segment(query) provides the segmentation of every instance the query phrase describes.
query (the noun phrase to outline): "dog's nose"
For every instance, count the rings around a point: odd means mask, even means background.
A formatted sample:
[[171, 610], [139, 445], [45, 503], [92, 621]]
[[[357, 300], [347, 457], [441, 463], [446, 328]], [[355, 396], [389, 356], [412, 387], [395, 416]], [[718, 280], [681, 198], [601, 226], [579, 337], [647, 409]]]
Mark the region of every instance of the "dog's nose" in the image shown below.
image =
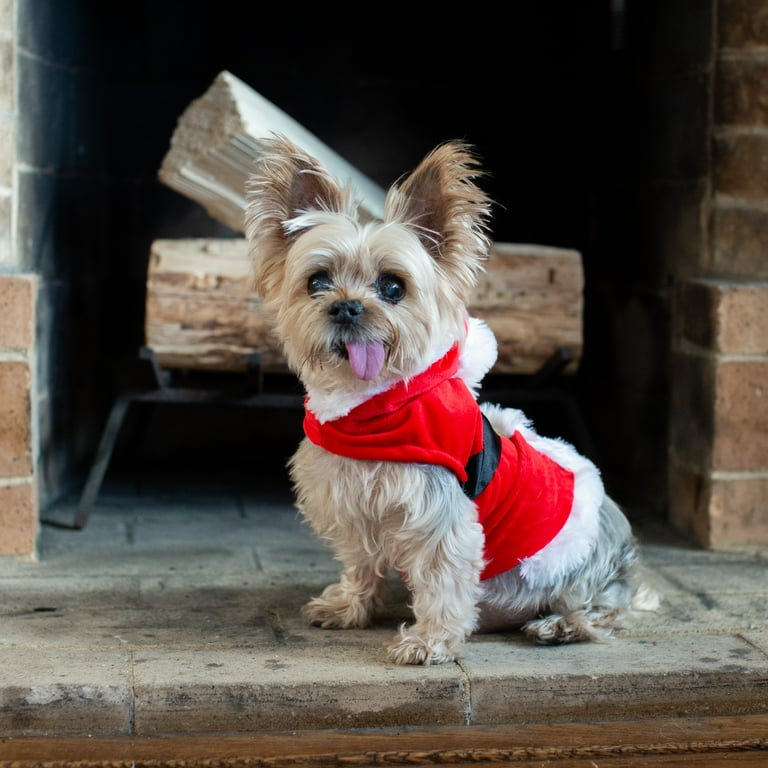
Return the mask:
[[363, 313], [364, 309], [362, 302], [358, 300], [337, 300], [332, 303], [328, 310], [330, 316], [335, 323], [344, 324], [355, 323], [359, 317]]

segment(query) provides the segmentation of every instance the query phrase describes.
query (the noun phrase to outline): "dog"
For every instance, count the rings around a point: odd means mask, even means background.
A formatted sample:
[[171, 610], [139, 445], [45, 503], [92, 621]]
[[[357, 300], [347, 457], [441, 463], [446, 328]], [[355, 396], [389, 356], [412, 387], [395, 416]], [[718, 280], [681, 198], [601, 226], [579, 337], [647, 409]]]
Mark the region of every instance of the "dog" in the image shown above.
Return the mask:
[[308, 623], [325, 628], [359, 628], [369, 625], [382, 599], [388, 573], [399, 571], [410, 590], [413, 624], [403, 624], [388, 648], [388, 660], [398, 664], [438, 664], [457, 659], [472, 632], [519, 628], [540, 644], [606, 640], [638, 610], [655, 610], [659, 598], [641, 577], [637, 544], [626, 516], [605, 493], [598, 469], [565, 441], [539, 436], [521, 411], [478, 402], [481, 381], [496, 361], [496, 340], [486, 324], [468, 316], [467, 303], [488, 252], [491, 201], [476, 182], [483, 174], [475, 147], [461, 141], [447, 141], [430, 152], [412, 173], [388, 189], [382, 222], [359, 215], [352, 190], [285, 137], [275, 135], [264, 141], [263, 153], [247, 183], [246, 235], [251, 244], [254, 284], [286, 359], [305, 389], [304, 437], [287, 466], [299, 511], [342, 564], [340, 579], [303, 607]]

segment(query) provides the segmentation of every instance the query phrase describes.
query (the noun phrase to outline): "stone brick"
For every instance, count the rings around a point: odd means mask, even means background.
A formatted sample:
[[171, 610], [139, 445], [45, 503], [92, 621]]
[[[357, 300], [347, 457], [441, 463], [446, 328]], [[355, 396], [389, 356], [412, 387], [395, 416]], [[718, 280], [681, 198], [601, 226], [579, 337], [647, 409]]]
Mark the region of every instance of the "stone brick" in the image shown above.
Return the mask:
[[709, 509], [709, 521], [710, 533], [708, 545], [712, 548], [741, 548], [747, 546], [768, 546], [768, 477], [746, 477], [740, 476], [732, 478], [717, 478], [712, 481]]
[[765, 234], [768, 230], [768, 212], [764, 209], [716, 199], [713, 206], [711, 223], [712, 237], [712, 261], [709, 268], [719, 275], [725, 277], [747, 277], [751, 279], [768, 279], [768, 259], [766, 255], [768, 251]]
[[0, 0], [0, 38], [10, 37], [14, 34], [15, 24], [15, 10], [16, 4], [15, 0]]
[[768, 477], [762, 476], [749, 477], [741, 473], [731, 476], [708, 472], [700, 472], [672, 460], [669, 464], [668, 486], [669, 490], [668, 505], [670, 522], [676, 529], [689, 536], [699, 545], [712, 549], [735, 549], [768, 545]]
[[28, 351], [32, 349], [35, 339], [35, 313], [37, 280], [35, 276], [29, 275], [17, 276], [0, 276], [0, 347], [24, 350]]
[[35, 552], [38, 529], [38, 517], [35, 491], [32, 482], [0, 487], [0, 555], [31, 555]]
[[26, 477], [33, 472], [31, 444], [31, 377], [29, 365], [25, 362], [7, 361], [0, 361], [0, 423], [4, 427], [0, 431], [0, 477]]
[[0, 39], [0, 110], [11, 113], [15, 111], [16, 102], [15, 97], [16, 88], [15, 43], [10, 39]]
[[768, 282], [727, 283], [721, 286], [718, 312], [719, 330], [717, 344], [717, 350], [723, 353], [730, 354], [768, 355]]
[[[327, 653], [320, 651], [311, 658], [300, 659], [295, 653], [290, 663], [269, 671], [269, 659], [276, 655], [273, 648], [253, 648], [245, 665], [241, 662], [242, 655], [235, 650], [217, 648], [215, 682], [211, 685], [210, 653], [203, 649], [144, 648], [136, 654], [133, 683], [135, 694], [134, 726], [136, 734], [147, 735], [169, 733], [211, 733], [226, 723], [229, 730], [289, 730], [307, 728], [391, 727], [435, 723], [458, 725], [464, 721], [469, 693], [464, 672], [455, 665], [407, 667], [371, 663], [370, 653], [361, 645], [346, 648], [342, 655], [330, 646]], [[378, 685], [386, 687], [386, 701], [376, 694]], [[313, 681], [309, 687], [301, 682], [308, 678]]]
[[715, 386], [716, 390], [712, 458], [712, 468], [719, 470], [745, 470], [768, 469], [768, 360], [762, 361], [720, 361], [715, 368]]
[[[3, 665], [3, 706], [0, 712], [0, 732], [9, 737], [49, 734], [64, 736], [73, 734], [116, 735], [128, 733], [132, 710], [131, 653], [128, 649], [109, 649], [83, 648], [76, 640], [74, 646], [67, 649], [65, 658], [42, 643], [34, 643], [31, 648], [0, 646], [0, 661]], [[10, 657], [18, 659], [25, 656], [25, 652], [35, 655], [31, 663], [11, 663]], [[126, 764], [118, 758], [117, 764]]]
[[745, 131], [729, 131], [722, 132], [715, 138], [713, 184], [716, 193], [761, 203], [768, 203], [768, 134], [761, 135]]
[[715, 122], [721, 124], [763, 126], [768, 125], [768, 57], [742, 56], [722, 56], [717, 66], [716, 83], [714, 92]]
[[678, 305], [679, 337], [710, 351], [725, 354], [768, 355], [768, 282], [739, 282], [710, 279], [689, 280], [680, 286], [678, 297]]
[[670, 409], [669, 442], [671, 454], [687, 466], [695, 467], [703, 472], [708, 470], [711, 464], [711, 450], [714, 426], [713, 421], [713, 407], [715, 392], [712, 360], [707, 356], [677, 352], [672, 354], [670, 364]]
[[[542, 648], [523, 644], [513, 645], [516, 638], [505, 637], [505, 642], [489, 643], [471, 642], [460, 665], [472, 680], [472, 723], [479, 726], [510, 724], [510, 713], [522, 714], [528, 722], [584, 721], [603, 719], [673, 717], [704, 715], [734, 707], [734, 702], [744, 702], [744, 712], [761, 711], [762, 684], [765, 674], [765, 661], [762, 654], [743, 640], [724, 633], [688, 634], [670, 629], [681, 617], [675, 616], [668, 623], [667, 633], [660, 629], [657, 636], [622, 636], [618, 642], [602, 644], [594, 661], [584, 659], [584, 644], [576, 643], [558, 646], [557, 653], [542, 654]], [[577, 766], [579, 760], [547, 760], [532, 759], [528, 764]], [[608, 767], [613, 759], [587, 759], [582, 765]], [[652, 765], [656, 760], [634, 759], [630, 755], [624, 765]], [[656, 664], [649, 651], [664, 659], [663, 668]], [[701, 767], [705, 762], [697, 758], [692, 763]], [[646, 618], [644, 614], [638, 625], [642, 628]], [[539, 673], [531, 675], [529, 669], [536, 669]], [[517, 660], [510, 666], [511, 655]]]
[[747, 48], [766, 45], [768, 41], [768, 0], [718, 0], [718, 28], [717, 32], [719, 43], [722, 47]]

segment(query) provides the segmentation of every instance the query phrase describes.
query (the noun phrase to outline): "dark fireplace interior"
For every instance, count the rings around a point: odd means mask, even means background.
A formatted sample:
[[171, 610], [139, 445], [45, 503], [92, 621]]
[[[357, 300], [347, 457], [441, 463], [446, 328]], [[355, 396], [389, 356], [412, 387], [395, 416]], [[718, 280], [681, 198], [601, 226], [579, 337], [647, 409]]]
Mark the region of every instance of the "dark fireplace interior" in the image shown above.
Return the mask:
[[[285, 111], [383, 187], [387, 187], [440, 141], [459, 137], [474, 145], [489, 173], [483, 184], [496, 202], [491, 234], [496, 240], [576, 248], [582, 253], [586, 280], [583, 360], [578, 374], [561, 383], [578, 401], [610, 492], [627, 505], [657, 508], [664, 496], [666, 315], [663, 271], [633, 217], [632, 187], [650, 153], [641, 67], [651, 43], [640, 2], [515, 3], [496, 13], [485, 7], [415, 11], [413, 5], [359, 9], [349, 17], [290, 5], [200, 0], [118, 3], [48, 1], [26, 35], [49, 64], [30, 73], [24, 92], [35, 99], [38, 126], [30, 137], [58, 172], [29, 184], [24, 201], [48, 211], [29, 234], [40, 242], [29, 268], [41, 273], [41, 385], [49, 391], [50, 410], [41, 435], [44, 503], [82, 484], [111, 402], [141, 374], [137, 352], [143, 342], [144, 286], [150, 244], [155, 238], [235, 235], [156, 178], [179, 114], [226, 68]], [[218, 466], [247, 468], [263, 454], [282, 462], [299, 439], [300, 413], [279, 414], [280, 429], [260, 411], [247, 414], [174, 405], [151, 412], [142, 440], [127, 427], [109, 471], [114, 473], [182, 466], [213, 473]], [[546, 431], [569, 429], [550, 412]]]

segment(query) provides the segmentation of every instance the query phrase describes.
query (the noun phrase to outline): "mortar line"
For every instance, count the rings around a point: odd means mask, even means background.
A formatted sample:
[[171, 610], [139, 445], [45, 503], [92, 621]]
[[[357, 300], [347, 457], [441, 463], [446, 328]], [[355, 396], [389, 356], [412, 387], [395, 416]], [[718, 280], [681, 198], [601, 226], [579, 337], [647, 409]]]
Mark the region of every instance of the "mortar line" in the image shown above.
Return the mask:
[[456, 659], [455, 663], [464, 675], [466, 688], [466, 700], [464, 710], [464, 725], [472, 725], [473, 715], [472, 686], [471, 676], [468, 671], [462, 663], [460, 659]]

